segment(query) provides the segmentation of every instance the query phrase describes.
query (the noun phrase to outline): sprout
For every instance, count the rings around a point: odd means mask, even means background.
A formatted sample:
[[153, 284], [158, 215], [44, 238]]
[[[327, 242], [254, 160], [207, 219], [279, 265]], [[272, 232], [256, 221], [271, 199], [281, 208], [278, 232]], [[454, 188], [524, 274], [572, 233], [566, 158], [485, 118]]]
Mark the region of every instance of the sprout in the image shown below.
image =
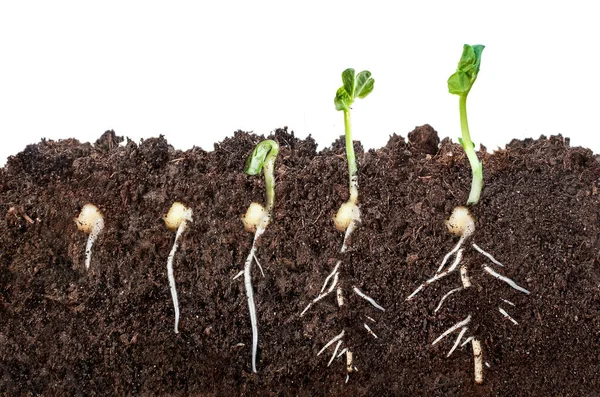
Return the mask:
[[480, 45], [469, 46], [465, 44], [463, 48], [463, 52], [456, 71], [448, 80], [448, 86], [449, 92], [459, 96], [459, 106], [462, 136], [459, 141], [466, 153], [472, 170], [472, 185], [467, 204], [476, 204], [479, 200], [483, 182], [482, 177], [482, 164], [478, 159], [470, 135], [467, 116], [466, 105], [467, 97], [473, 85], [477, 78], [480, 68], [481, 56], [484, 46]]
[[179, 312], [179, 308], [178, 299], [173, 270], [173, 262], [176, 251], [178, 247], [178, 241], [187, 226], [187, 222], [192, 222], [193, 211], [179, 202], [174, 202], [169, 211], [168, 214], [163, 217], [165, 224], [169, 230], [176, 231], [176, 235], [174, 243], [168, 258], [167, 266], [169, 285], [173, 302], [175, 314], [175, 321], [174, 332], [178, 334]]
[[255, 233], [252, 246], [249, 254], [245, 262], [243, 274], [251, 322], [252, 334], [252, 370], [256, 374], [256, 360], [258, 344], [258, 333], [256, 309], [251, 277], [251, 268], [253, 259], [258, 262], [255, 255], [256, 243], [258, 239], [264, 232], [270, 221], [272, 209], [274, 205], [275, 197], [274, 163], [279, 152], [279, 144], [273, 140], [266, 140], [259, 143], [255, 148], [245, 164], [244, 171], [249, 175], [259, 175], [264, 168], [265, 183], [266, 187], [266, 206], [252, 202], [242, 219], [246, 231]]
[[363, 99], [373, 91], [374, 85], [374, 81], [369, 71], [363, 71], [355, 75], [355, 69], [349, 68], [342, 73], [343, 86], [338, 89], [334, 102], [337, 111], [343, 111], [344, 115], [346, 151], [348, 164], [349, 176], [349, 186], [350, 196], [348, 202], [343, 204], [340, 208], [334, 219], [337, 230], [345, 231], [349, 228], [351, 224], [354, 225], [360, 221], [360, 212], [358, 208], [358, 183], [357, 168], [354, 148], [352, 138], [352, 131], [350, 109], [356, 98]]
[[104, 227], [103, 215], [95, 205], [87, 203], [82, 209], [78, 217], [73, 219], [79, 230], [89, 235], [86, 246], [86, 257], [85, 264], [86, 270], [89, 270], [91, 259], [91, 252], [93, 244]]
[[[348, 68], [342, 74], [343, 86], [338, 89], [334, 101], [336, 110], [344, 112], [346, 150], [349, 176], [349, 200], [342, 204], [333, 219], [336, 229], [345, 233], [340, 253], [346, 252], [348, 238], [355, 229], [360, 221], [360, 210], [358, 204], [358, 181], [356, 161], [352, 138], [350, 110], [356, 98], [364, 98], [370, 94], [374, 87], [374, 82], [369, 71], [363, 71], [356, 75], [354, 69]], [[311, 301], [299, 315], [302, 316], [316, 303], [335, 291], [338, 307], [342, 307], [345, 303], [340, 276], [342, 260], [339, 260], [331, 273], [327, 276], [318, 296]], [[353, 354], [349, 347], [344, 347], [338, 356], [338, 350], [344, 342], [344, 329], [343, 331], [327, 343], [317, 355], [321, 353], [336, 342], [333, 354], [327, 366], [337, 357], [346, 354], [347, 372], [346, 383], [350, 373], [357, 370], [353, 363]], [[356, 295], [370, 303], [375, 308], [383, 311], [386, 310], [372, 298], [354, 286], [352, 290]], [[374, 338], [378, 337], [365, 322], [363, 328]]]

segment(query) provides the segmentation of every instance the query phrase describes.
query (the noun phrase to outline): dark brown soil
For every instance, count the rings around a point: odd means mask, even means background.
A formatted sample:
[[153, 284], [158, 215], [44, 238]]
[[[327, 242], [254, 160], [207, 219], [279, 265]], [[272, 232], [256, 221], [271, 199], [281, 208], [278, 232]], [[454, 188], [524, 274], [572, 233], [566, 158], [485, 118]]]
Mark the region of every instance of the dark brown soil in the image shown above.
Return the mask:
[[[443, 294], [461, 283], [456, 274], [426, 288], [410, 303], [404, 300], [422, 282], [433, 275], [443, 257], [457, 242], [442, 223], [456, 205], [465, 203], [470, 185], [470, 169], [461, 148], [445, 139], [437, 150], [438, 135], [427, 125], [409, 134], [410, 142], [394, 134], [384, 148], [366, 152], [357, 144], [363, 225], [354, 233], [349, 251], [342, 259], [338, 253], [344, 236], [333, 228], [331, 217], [347, 198], [347, 168], [342, 139], [318, 153], [313, 139], [299, 140], [283, 129], [273, 133], [282, 150], [276, 164], [277, 198], [273, 220], [257, 246], [265, 277], [253, 271], [260, 334], [258, 374], [250, 373], [250, 324], [243, 282], [231, 279], [241, 270], [252, 240], [239, 219], [251, 201], [263, 201], [264, 181], [241, 173], [246, 158], [261, 137], [239, 131], [208, 152], [196, 148], [185, 152], [174, 150], [162, 137], [122, 146], [113, 132], [107, 132], [93, 145], [72, 140], [41, 142], [12, 157], [0, 172], [0, 212], [6, 216], [0, 224], [0, 395], [194, 395], [547, 396], [591, 396], [600, 394], [600, 194], [600, 165], [589, 149], [571, 148], [562, 136], [513, 142], [493, 155], [482, 152], [485, 180], [481, 203], [473, 209], [478, 221], [474, 240], [507, 266], [501, 271], [532, 292], [528, 297], [480, 271], [484, 258], [472, 250], [465, 251], [474, 287], [451, 297], [439, 313], [432, 313]], [[174, 263], [181, 310], [180, 335], [173, 334], [173, 309], [167, 281], [166, 262], [174, 237], [160, 219], [177, 199], [194, 209], [194, 221], [184, 234]], [[481, 339], [486, 363], [484, 386], [474, 386], [472, 349], [463, 346], [447, 359], [454, 335], [432, 347], [431, 342], [446, 329], [469, 314], [475, 316], [471, 329]], [[78, 232], [72, 219], [88, 201], [101, 207], [107, 226], [94, 246], [90, 273], [84, 269], [86, 235]], [[345, 260], [340, 274], [347, 304], [339, 310], [332, 295], [317, 304], [301, 319], [298, 313], [316, 296], [338, 258]], [[323, 344], [344, 329], [347, 343], [352, 349], [358, 370], [345, 385], [345, 364], [341, 358], [326, 368], [331, 351], [316, 357]], [[383, 314], [349, 291], [355, 284], [387, 309]], [[501, 298], [514, 302], [517, 307], [503, 306], [520, 324], [515, 327], [497, 311]], [[375, 339], [362, 327], [366, 317], [379, 338]]]

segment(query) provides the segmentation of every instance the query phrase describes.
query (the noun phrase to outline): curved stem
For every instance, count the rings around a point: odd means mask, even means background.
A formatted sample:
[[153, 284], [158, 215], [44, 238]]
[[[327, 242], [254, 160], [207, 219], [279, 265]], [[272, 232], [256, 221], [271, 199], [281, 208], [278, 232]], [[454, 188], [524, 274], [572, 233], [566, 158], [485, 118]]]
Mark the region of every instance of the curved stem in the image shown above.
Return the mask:
[[273, 140], [268, 140], [263, 142], [269, 145], [270, 149], [268, 154], [266, 157], [264, 165], [264, 170], [266, 189], [266, 210], [268, 214], [270, 214], [274, 205], [275, 197], [275, 187], [274, 168], [274, 164], [277, 156], [279, 152], [279, 145]]
[[472, 180], [471, 189], [467, 203], [468, 204], [476, 204], [479, 200], [483, 182], [482, 177], [482, 164], [478, 159], [470, 135], [467, 116], [466, 105], [467, 94], [460, 96], [459, 103], [460, 117], [462, 136], [461, 144], [467, 155], [472, 171]]
[[357, 205], [358, 197], [358, 182], [356, 161], [355, 154], [352, 137], [351, 121], [350, 110], [344, 110], [345, 136], [346, 150], [348, 166], [349, 176], [349, 181], [350, 201]]

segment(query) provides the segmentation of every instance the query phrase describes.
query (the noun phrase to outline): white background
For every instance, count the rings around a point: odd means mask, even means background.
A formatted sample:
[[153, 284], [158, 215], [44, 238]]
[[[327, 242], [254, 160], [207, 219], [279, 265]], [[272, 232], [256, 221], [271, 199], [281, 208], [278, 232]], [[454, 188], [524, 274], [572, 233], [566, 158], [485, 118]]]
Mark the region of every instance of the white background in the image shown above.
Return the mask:
[[429, 123], [443, 136], [459, 136], [458, 98], [447, 92], [446, 80], [455, 70], [464, 43], [486, 45], [480, 75], [469, 97], [468, 109], [473, 141], [494, 149], [512, 140], [560, 133], [572, 138], [571, 145], [583, 145], [600, 153], [600, 105], [600, 22], [593, 2], [471, 1], [228, 1], [112, 2], [70, 1], [0, 1], [0, 163], [43, 137], [54, 139], [71, 137], [93, 142], [108, 128], [135, 140], [162, 134], [177, 148], [186, 149], [195, 145], [210, 150], [214, 143], [240, 129], [265, 134], [278, 127], [289, 126], [301, 138], [311, 133], [323, 148], [343, 133], [343, 114], [334, 110], [333, 99], [344, 68], [369, 69], [376, 81], [373, 94], [353, 106], [354, 136], [368, 148], [384, 146], [393, 131], [404, 136], [416, 126]]

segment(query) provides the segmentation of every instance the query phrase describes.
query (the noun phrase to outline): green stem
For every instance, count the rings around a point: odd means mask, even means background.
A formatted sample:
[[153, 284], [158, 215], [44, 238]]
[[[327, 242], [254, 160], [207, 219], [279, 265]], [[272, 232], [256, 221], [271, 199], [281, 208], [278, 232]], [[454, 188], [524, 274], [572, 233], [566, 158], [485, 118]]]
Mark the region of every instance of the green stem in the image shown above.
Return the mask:
[[356, 204], [358, 200], [358, 182], [356, 161], [355, 154], [352, 137], [351, 122], [350, 111], [345, 109], [344, 110], [345, 138], [347, 159], [348, 165], [349, 177], [349, 181], [350, 201]]
[[274, 168], [274, 164], [277, 156], [279, 152], [279, 145], [273, 140], [269, 140], [264, 143], [269, 144], [270, 148], [268, 155], [266, 157], [264, 165], [264, 172], [266, 188], [266, 210], [268, 214], [270, 214], [274, 205], [275, 197], [275, 187]]
[[462, 134], [462, 139], [461, 143], [466, 153], [472, 170], [472, 180], [471, 189], [467, 203], [467, 205], [472, 204], [476, 204], [479, 200], [483, 182], [482, 168], [482, 164], [478, 159], [475, 151], [473, 142], [471, 140], [468, 124], [466, 105], [467, 94], [460, 96], [459, 102], [460, 118]]

